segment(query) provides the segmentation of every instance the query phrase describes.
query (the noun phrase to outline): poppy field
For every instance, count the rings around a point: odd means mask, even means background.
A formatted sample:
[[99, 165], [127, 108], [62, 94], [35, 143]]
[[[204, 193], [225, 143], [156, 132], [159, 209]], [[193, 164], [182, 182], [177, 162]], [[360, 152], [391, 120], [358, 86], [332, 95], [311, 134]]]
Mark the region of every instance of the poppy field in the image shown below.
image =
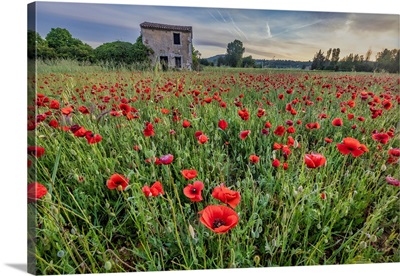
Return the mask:
[[251, 69], [209, 69], [199, 72], [145, 72], [89, 70], [53, 73], [41, 72], [28, 78], [28, 215], [30, 230], [28, 234], [29, 257], [38, 274], [64, 274], [264, 267], [399, 262], [400, 158], [399, 124], [400, 80], [399, 75]]

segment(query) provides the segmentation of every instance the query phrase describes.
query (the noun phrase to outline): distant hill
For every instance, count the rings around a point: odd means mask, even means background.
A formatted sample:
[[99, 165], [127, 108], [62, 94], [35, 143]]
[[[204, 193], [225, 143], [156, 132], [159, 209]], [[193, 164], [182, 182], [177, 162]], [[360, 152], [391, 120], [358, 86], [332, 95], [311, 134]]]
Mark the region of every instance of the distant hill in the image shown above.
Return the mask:
[[[274, 60], [260, 59], [255, 59], [256, 64], [260, 67], [265, 68], [291, 68], [306, 69], [310, 67], [311, 67], [312, 61], [302, 61], [286, 60], [272, 59]], [[208, 61], [216, 64], [217, 59], [220, 57], [224, 57], [226, 55], [224, 54], [220, 54], [205, 59]]]
[[206, 58], [209, 62], [213, 62], [215, 65], [217, 60], [219, 57], [223, 57], [226, 55], [224, 54], [218, 54], [220, 55], [211, 56], [213, 57]]

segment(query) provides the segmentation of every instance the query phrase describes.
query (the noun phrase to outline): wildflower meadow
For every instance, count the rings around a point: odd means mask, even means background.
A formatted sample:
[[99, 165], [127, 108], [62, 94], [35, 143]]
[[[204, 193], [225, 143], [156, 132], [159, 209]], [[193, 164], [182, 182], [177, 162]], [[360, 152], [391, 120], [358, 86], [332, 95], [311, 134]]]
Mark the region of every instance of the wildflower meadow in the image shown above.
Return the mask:
[[382, 73], [329, 72], [297, 70], [207, 68], [202, 71], [153, 71], [107, 70], [93, 66], [58, 67], [42, 64], [36, 74], [28, 76], [28, 175], [29, 265], [35, 268], [37, 274], [67, 274], [236, 268], [399, 262], [400, 158], [399, 124], [400, 80], [398, 75]]

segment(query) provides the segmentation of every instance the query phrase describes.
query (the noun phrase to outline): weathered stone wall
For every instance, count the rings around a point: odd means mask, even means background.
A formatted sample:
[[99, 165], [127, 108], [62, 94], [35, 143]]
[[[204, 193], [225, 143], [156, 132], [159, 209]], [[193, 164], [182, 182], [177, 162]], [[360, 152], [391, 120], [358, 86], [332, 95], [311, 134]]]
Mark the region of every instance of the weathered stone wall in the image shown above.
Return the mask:
[[[182, 69], [191, 69], [192, 63], [192, 35], [190, 32], [162, 30], [154, 29], [142, 28], [141, 30], [142, 38], [144, 45], [148, 46], [154, 50], [154, 53], [151, 58], [152, 58], [153, 65], [158, 61], [160, 61], [160, 56], [168, 56], [168, 66], [171, 68], [175, 68], [175, 57], [181, 57]], [[179, 33], [181, 45], [174, 45], [174, 33]]]

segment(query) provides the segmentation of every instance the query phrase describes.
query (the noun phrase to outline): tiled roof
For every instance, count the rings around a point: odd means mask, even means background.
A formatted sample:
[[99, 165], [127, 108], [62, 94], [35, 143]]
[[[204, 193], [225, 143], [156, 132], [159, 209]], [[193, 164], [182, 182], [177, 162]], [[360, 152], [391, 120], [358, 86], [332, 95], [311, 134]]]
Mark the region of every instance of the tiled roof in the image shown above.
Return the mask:
[[141, 29], [142, 28], [159, 29], [164, 30], [179, 31], [188, 32], [192, 32], [192, 28], [191, 26], [187, 26], [171, 25], [156, 23], [148, 22], [144, 22], [140, 24]]

